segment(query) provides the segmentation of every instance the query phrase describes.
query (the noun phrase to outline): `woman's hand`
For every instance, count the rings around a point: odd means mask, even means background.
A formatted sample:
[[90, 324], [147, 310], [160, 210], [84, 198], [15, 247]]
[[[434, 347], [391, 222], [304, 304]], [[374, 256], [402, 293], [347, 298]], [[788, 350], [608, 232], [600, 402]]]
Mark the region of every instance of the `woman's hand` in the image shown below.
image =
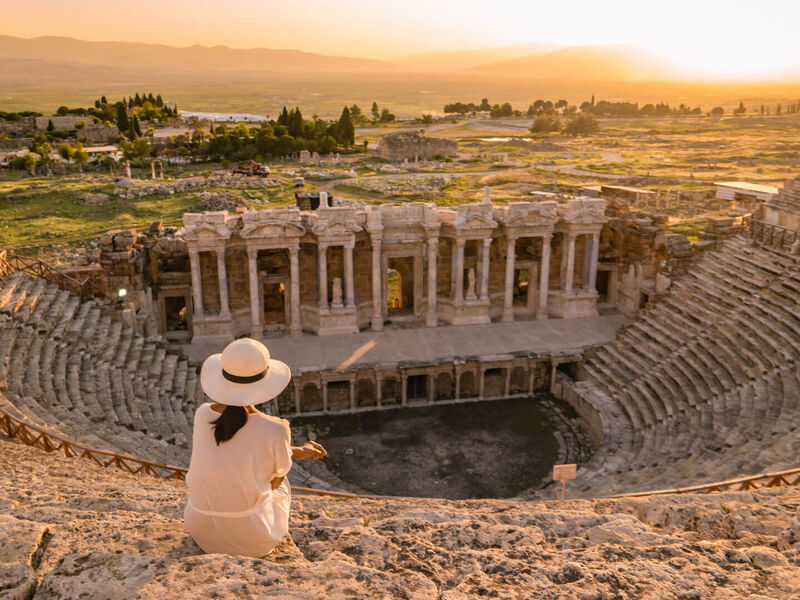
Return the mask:
[[300, 460], [308, 458], [315, 458], [320, 459], [327, 456], [327, 451], [318, 443], [313, 441], [309, 441], [300, 447], [292, 447], [292, 459]]

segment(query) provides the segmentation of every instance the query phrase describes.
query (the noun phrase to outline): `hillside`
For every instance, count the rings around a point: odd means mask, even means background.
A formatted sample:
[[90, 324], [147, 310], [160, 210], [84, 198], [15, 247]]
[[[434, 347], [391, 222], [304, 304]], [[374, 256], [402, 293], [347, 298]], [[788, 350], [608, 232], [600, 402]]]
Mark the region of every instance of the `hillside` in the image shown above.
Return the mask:
[[540, 43], [522, 44], [507, 46], [424, 53], [407, 56], [396, 61], [399, 65], [417, 70], [430, 71], [456, 70], [474, 68], [479, 65], [545, 54], [561, 48], [562, 46], [551, 43]]
[[369, 59], [324, 55], [292, 50], [259, 48], [249, 49], [236, 49], [223, 46], [208, 47], [197, 45], [182, 48], [159, 44], [120, 42], [93, 42], [64, 37], [51, 36], [26, 39], [9, 36], [0, 36], [0, 55], [4, 62], [22, 60], [41, 61], [46, 64], [107, 66], [140, 71], [155, 70], [161, 72], [194, 70], [199, 71], [220, 70], [276, 72], [360, 72], [392, 69], [392, 64]]
[[182, 528], [185, 484], [131, 476], [78, 459], [68, 459], [0, 439], [0, 454], [6, 467], [0, 471], [0, 595], [6, 598], [31, 598], [38, 600], [90, 598], [288, 598], [299, 599], [390, 598], [455, 600], [480, 597], [503, 598], [735, 599], [793, 598], [800, 583], [800, 522], [796, 515], [800, 490], [623, 500], [576, 501], [536, 503], [489, 500], [457, 501], [400, 498], [346, 500], [294, 496], [289, 536], [265, 559], [202, 554]]

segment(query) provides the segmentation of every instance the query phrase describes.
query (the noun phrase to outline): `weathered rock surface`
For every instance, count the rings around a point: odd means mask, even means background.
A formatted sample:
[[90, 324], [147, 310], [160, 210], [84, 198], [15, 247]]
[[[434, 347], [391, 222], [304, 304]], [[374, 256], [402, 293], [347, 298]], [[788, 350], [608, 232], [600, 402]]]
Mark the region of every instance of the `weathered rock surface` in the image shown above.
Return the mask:
[[800, 595], [799, 490], [615, 500], [574, 500], [563, 503], [486, 500], [453, 501], [407, 498], [350, 500], [294, 496], [290, 535], [265, 559], [202, 554], [182, 526], [185, 484], [137, 477], [0, 440], [0, 456], [5, 467], [0, 476], [0, 598], [68, 599], [73, 598], [325, 598], [438, 599], [495, 598], [518, 599], [793, 599]]

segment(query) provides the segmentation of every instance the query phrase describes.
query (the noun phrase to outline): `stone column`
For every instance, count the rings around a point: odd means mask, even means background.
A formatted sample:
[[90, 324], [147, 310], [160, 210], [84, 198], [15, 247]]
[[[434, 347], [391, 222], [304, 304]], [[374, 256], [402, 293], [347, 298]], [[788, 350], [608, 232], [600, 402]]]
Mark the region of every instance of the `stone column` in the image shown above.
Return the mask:
[[300, 306], [300, 284], [299, 261], [299, 246], [289, 248], [290, 258], [290, 330], [291, 335], [299, 335], [301, 331]]
[[224, 248], [216, 251], [218, 272], [218, 280], [220, 299], [220, 315], [227, 316], [231, 315], [230, 314], [227, 280], [227, 276], [225, 258], [225, 252]]
[[251, 315], [251, 337], [258, 339], [263, 334], [262, 321], [262, 315], [260, 303], [259, 286], [257, 267], [257, 257], [258, 251], [255, 249], [248, 249], [248, 262]]
[[407, 403], [407, 380], [408, 376], [404, 371], [401, 375], [401, 405], [406, 407]]
[[513, 321], [513, 281], [515, 268], [515, 253], [516, 239], [510, 237], [507, 242], [507, 246], [505, 280], [504, 297], [504, 308], [502, 318], [503, 321]]
[[203, 308], [202, 285], [202, 281], [199, 262], [199, 252], [196, 250], [189, 250], [191, 273], [194, 308], [193, 313], [198, 316], [202, 316], [204, 312]]
[[461, 371], [459, 367], [455, 365], [454, 372], [454, 400], [460, 400], [460, 383]]
[[381, 238], [373, 234], [371, 237], [372, 251], [372, 312], [371, 327], [373, 331], [379, 331], [383, 329], [383, 293], [381, 271]]
[[596, 283], [598, 263], [600, 232], [596, 232], [592, 235], [593, 243], [591, 257], [589, 277], [589, 290], [592, 291], [596, 289]]
[[565, 279], [564, 291], [567, 296], [572, 294], [573, 289], [575, 254], [576, 235], [570, 233], [568, 237], [567, 255]]
[[355, 308], [354, 279], [353, 256], [354, 245], [344, 245], [344, 260], [345, 282], [345, 303], [347, 307]]
[[540, 271], [539, 292], [539, 300], [536, 315], [537, 319], [548, 319], [548, 300], [549, 286], [550, 268], [551, 246], [552, 234], [547, 234], [542, 236], [542, 255]]
[[423, 254], [418, 252], [414, 254], [413, 261], [413, 291], [414, 309], [413, 313], [415, 318], [419, 318], [422, 314], [424, 309], [422, 305], [423, 291]]
[[463, 288], [464, 284], [464, 254], [465, 240], [461, 239], [457, 239], [457, 251], [455, 257], [455, 286], [454, 303], [457, 307], [463, 305], [463, 298], [464, 292]]
[[535, 367], [536, 363], [532, 359], [529, 363], [529, 395], [533, 396], [535, 387]]
[[428, 303], [426, 321], [426, 326], [431, 327], [436, 327], [438, 323], [437, 320], [437, 272], [438, 250], [438, 237], [429, 236], [427, 239], [428, 261]]
[[327, 250], [328, 246], [324, 244], [320, 244], [318, 248], [318, 263], [319, 285], [319, 307], [320, 313], [327, 312], [329, 307], [328, 302]]
[[356, 404], [356, 380], [354, 375], [349, 382], [349, 392], [350, 411], [355, 410]]
[[298, 379], [294, 379], [293, 383], [294, 389], [294, 393], [295, 411], [298, 416], [301, 412], [301, 387]]
[[376, 368], [375, 373], [375, 377], [376, 399], [376, 403], [377, 407], [381, 407], [382, 403], [382, 379], [380, 371], [379, 372]]
[[485, 373], [486, 369], [484, 367], [480, 367], [479, 372], [479, 383], [478, 398], [483, 400], [485, 392]]
[[321, 381], [322, 395], [322, 409], [324, 413], [328, 413], [328, 392], [327, 381]]
[[434, 376], [428, 372], [426, 380], [426, 400], [428, 404], [432, 404], [434, 401], [435, 391], [435, 387]]
[[487, 302], [489, 298], [488, 294], [489, 282], [490, 256], [492, 238], [490, 238], [483, 239], [482, 250], [481, 280], [480, 295], [480, 299]]
[[504, 394], [506, 398], [510, 396], [511, 374], [512, 370], [512, 366], [507, 366], [505, 370]]

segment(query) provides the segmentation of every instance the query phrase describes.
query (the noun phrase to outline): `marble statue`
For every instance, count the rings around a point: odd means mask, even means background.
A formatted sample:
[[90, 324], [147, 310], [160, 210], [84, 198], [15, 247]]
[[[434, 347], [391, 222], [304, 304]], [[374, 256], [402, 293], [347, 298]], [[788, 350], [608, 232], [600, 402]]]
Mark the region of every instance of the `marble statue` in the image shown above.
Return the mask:
[[342, 307], [343, 303], [342, 279], [338, 277], [334, 277], [332, 284], [332, 305], [338, 307]]
[[466, 298], [472, 300], [477, 299], [476, 292], [476, 277], [474, 268], [469, 268], [467, 276], [467, 287]]

